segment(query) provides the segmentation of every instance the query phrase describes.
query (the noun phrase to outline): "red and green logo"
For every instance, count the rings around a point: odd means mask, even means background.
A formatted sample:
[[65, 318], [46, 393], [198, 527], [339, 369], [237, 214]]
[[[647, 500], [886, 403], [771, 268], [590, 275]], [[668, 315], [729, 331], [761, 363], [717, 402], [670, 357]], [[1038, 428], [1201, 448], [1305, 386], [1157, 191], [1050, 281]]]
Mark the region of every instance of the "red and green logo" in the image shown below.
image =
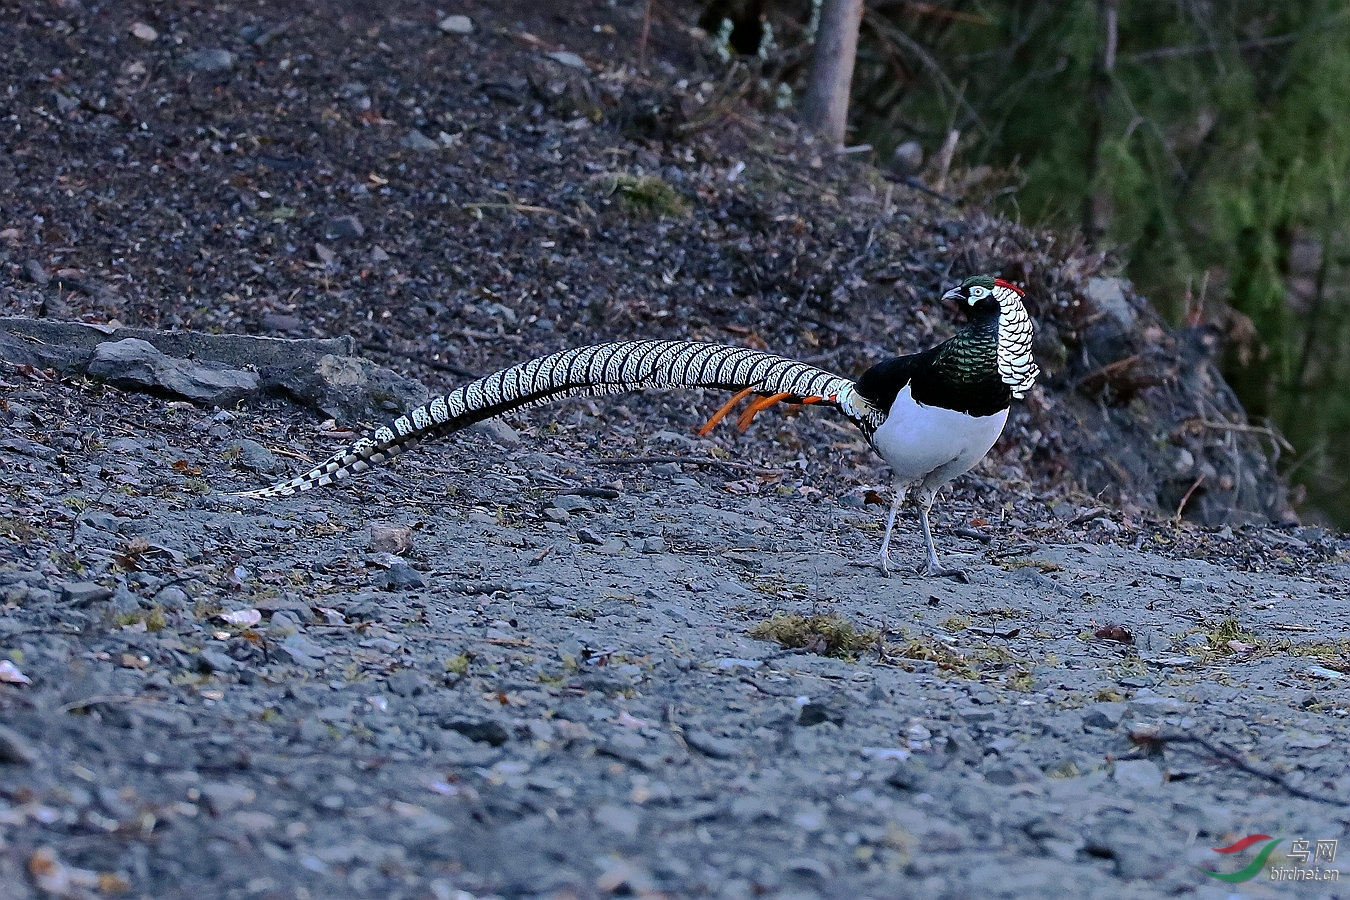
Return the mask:
[[1248, 865], [1235, 872], [1225, 873], [1211, 871], [1196, 867], [1201, 872], [1219, 880], [1230, 883], [1239, 883], [1251, 880], [1260, 872], [1275, 847], [1282, 839], [1263, 834], [1250, 834], [1224, 848], [1212, 848], [1216, 853], [1229, 854], [1241, 852], [1262, 841], [1267, 842]]

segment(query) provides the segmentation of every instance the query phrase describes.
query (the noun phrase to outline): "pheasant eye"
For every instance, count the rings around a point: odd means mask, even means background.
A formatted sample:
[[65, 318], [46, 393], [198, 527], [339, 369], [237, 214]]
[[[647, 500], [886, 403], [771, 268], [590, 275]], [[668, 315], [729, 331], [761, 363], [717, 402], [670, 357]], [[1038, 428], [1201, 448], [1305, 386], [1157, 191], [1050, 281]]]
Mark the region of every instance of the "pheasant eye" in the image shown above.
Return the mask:
[[984, 297], [988, 294], [988, 290], [980, 286], [972, 286], [969, 291], [969, 301], [972, 305]]

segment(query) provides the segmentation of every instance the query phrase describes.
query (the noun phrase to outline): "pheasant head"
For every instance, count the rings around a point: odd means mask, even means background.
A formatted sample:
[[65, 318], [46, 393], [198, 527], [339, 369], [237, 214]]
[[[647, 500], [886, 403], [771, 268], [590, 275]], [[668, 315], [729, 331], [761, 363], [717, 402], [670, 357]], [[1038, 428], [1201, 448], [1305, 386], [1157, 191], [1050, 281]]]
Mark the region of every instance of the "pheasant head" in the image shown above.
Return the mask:
[[942, 296], [944, 300], [957, 300], [967, 307], [975, 323], [997, 319], [996, 365], [1001, 381], [1008, 386], [1014, 398], [1021, 399], [1029, 392], [1040, 370], [1032, 358], [1033, 325], [1022, 301], [1024, 294], [1022, 289], [1009, 282], [991, 275], [976, 275], [968, 278]]

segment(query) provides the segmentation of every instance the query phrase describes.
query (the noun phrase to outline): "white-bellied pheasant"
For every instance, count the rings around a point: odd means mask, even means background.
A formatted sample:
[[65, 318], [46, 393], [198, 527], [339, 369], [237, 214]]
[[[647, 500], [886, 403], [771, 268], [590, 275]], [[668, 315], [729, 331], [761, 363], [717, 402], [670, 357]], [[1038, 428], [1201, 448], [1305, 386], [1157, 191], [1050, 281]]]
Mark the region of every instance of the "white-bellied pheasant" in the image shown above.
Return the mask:
[[939, 566], [928, 517], [938, 489], [985, 457], [1003, 428], [1012, 399], [1026, 396], [1039, 371], [1031, 356], [1033, 329], [1019, 287], [985, 274], [969, 278], [942, 297], [960, 301], [969, 311], [971, 322], [949, 340], [920, 353], [888, 359], [867, 370], [857, 381], [776, 355], [752, 349], [691, 341], [643, 340], [609, 343], [560, 351], [487, 375], [414, 409], [354, 443], [307, 472], [265, 488], [237, 494], [248, 498], [274, 498], [328, 484], [386, 461], [424, 439], [442, 436], [495, 416], [569, 396], [610, 394], [659, 387], [706, 387], [738, 391], [699, 432], [706, 433], [748, 395], [760, 394], [738, 417], [743, 431], [758, 412], [780, 401], [833, 406], [856, 424], [894, 471], [895, 494], [880, 551], [880, 569], [889, 575], [889, 542], [908, 485], [917, 482], [917, 503], [927, 551], [925, 575], [959, 574]]

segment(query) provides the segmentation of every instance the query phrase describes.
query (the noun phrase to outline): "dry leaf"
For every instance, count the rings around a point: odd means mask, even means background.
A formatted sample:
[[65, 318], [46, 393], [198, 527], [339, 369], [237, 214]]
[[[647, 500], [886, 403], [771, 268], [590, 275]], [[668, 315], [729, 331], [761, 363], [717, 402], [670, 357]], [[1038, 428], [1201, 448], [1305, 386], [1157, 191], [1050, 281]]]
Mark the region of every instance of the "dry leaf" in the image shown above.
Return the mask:
[[1108, 640], [1128, 644], [1133, 643], [1133, 637], [1129, 630], [1123, 626], [1117, 625], [1108, 625], [1097, 629], [1094, 633], [1094, 637], [1104, 640]]
[[33, 852], [28, 861], [28, 868], [35, 884], [41, 891], [59, 896], [70, 896], [76, 894], [77, 888], [93, 888], [100, 884], [99, 872], [68, 866], [60, 861], [53, 849], [49, 847], [42, 847]]

